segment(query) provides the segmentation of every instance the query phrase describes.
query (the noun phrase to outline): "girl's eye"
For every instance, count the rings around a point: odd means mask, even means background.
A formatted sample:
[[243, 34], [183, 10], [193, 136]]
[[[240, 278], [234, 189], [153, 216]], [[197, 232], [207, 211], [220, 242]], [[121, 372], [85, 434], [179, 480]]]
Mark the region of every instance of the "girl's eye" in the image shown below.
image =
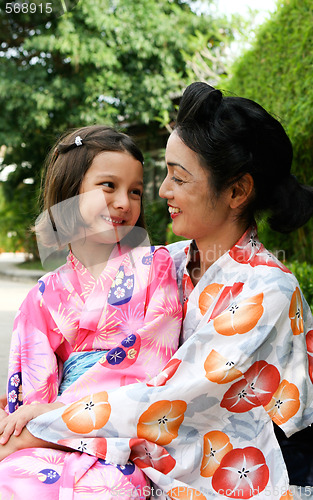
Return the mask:
[[142, 196], [142, 193], [140, 189], [134, 189], [133, 191], [132, 189], [132, 194], [133, 194], [140, 197]]
[[183, 184], [184, 182], [184, 181], [174, 176], [172, 176], [171, 179], [172, 180], [177, 183], [179, 184]]
[[113, 189], [114, 187], [114, 186], [113, 182], [107, 181], [109, 182], [105, 182], [101, 183], [103, 185], [101, 186], [107, 187]]

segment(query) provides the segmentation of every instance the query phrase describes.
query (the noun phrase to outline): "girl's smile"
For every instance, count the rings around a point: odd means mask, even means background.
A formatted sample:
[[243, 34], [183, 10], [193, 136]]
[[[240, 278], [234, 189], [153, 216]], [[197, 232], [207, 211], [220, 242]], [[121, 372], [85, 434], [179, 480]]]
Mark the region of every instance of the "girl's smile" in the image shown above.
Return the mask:
[[[141, 200], [143, 188], [143, 169], [141, 163], [126, 152], [104, 151], [97, 155], [85, 175], [80, 188], [80, 211], [86, 225], [84, 230], [88, 239], [97, 243], [114, 244], [124, 237], [136, 223], [141, 211]], [[122, 226], [126, 229], [119, 231]]]

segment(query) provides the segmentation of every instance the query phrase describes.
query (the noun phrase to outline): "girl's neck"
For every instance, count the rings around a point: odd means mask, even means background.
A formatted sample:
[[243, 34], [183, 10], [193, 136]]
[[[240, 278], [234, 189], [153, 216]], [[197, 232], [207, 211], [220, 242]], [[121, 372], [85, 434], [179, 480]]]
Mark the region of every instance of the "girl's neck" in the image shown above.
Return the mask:
[[87, 237], [83, 239], [72, 242], [70, 246], [71, 250], [75, 257], [79, 260], [96, 280], [101, 274], [106, 266], [110, 256], [115, 244], [96, 244], [93, 242], [89, 242]]

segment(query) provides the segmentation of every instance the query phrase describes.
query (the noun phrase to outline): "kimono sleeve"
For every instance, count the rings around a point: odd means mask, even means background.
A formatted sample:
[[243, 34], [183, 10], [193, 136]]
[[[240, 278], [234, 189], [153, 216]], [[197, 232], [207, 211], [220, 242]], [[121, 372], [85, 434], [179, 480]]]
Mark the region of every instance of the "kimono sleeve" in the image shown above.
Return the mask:
[[52, 346], [49, 336], [49, 329], [50, 327], [45, 308], [41, 306], [40, 298], [38, 299], [37, 289], [38, 285], [29, 292], [16, 317], [14, 323], [10, 350], [9, 361], [7, 395], [8, 401], [8, 409], [10, 413], [14, 412], [20, 405], [34, 402], [45, 403], [54, 401], [57, 395], [58, 389], [58, 363], [54, 351], [57, 346]]
[[[287, 434], [313, 423], [313, 389], [308, 370], [305, 336], [312, 327], [312, 315], [301, 310], [301, 302], [295, 307], [295, 301], [298, 296], [299, 288], [273, 282], [268, 285], [262, 283], [255, 289], [247, 289], [236, 297], [226, 288], [214, 310], [219, 312], [196, 331], [179, 349], [159, 374], [151, 381], [93, 394], [65, 408], [39, 417], [28, 424], [28, 430], [37, 437], [78, 449], [83, 445], [86, 452], [116, 463], [124, 463], [130, 455], [131, 449], [140, 439], [153, 444], [159, 449], [165, 447], [176, 464], [171, 475], [177, 478], [182, 473], [192, 472], [195, 461], [199, 461], [199, 451], [202, 447], [202, 436], [210, 429], [220, 428], [232, 422], [232, 416], [252, 414], [258, 424], [251, 431], [249, 443], [253, 443], [260, 425], [269, 428], [270, 419], [275, 420], [268, 405], [274, 403], [283, 396], [288, 409], [284, 429]], [[286, 379], [291, 389], [296, 386], [296, 391], [283, 393]], [[301, 359], [305, 363], [297, 373]], [[236, 388], [236, 383], [240, 383], [240, 392]]]

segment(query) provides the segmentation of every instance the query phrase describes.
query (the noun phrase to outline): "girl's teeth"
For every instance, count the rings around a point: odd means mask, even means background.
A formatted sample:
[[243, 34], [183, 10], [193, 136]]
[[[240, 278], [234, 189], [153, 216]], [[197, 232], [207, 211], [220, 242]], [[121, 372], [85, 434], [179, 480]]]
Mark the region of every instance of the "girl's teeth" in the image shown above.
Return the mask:
[[111, 223], [122, 224], [123, 221], [118, 221], [105, 216], [102, 216], [103, 219]]
[[168, 209], [170, 214], [180, 213], [180, 209], [175, 207], [169, 207]]

